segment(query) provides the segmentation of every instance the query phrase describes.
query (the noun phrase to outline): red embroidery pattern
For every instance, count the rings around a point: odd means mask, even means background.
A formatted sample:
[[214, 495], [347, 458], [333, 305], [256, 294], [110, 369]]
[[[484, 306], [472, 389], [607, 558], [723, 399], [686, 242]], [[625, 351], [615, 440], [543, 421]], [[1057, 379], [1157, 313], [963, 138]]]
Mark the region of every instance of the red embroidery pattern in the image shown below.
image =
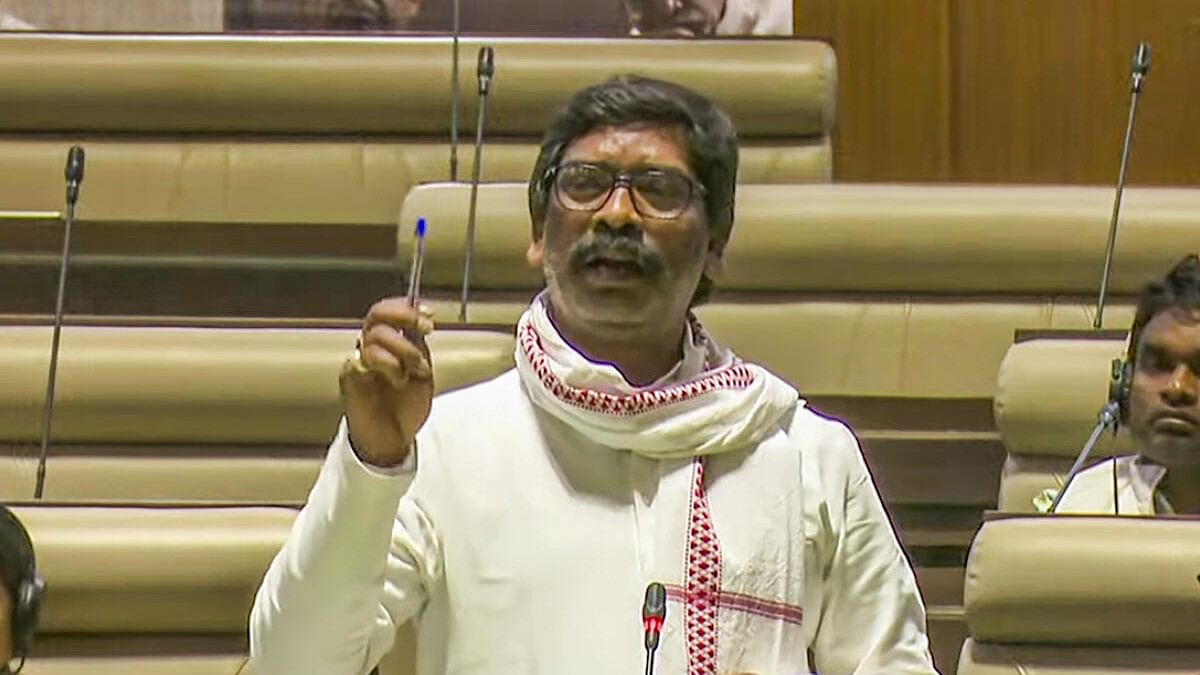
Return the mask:
[[738, 362], [714, 371], [696, 380], [662, 389], [626, 395], [617, 395], [572, 387], [564, 383], [550, 369], [540, 338], [530, 323], [520, 326], [518, 334], [519, 345], [541, 383], [557, 398], [570, 405], [593, 412], [622, 416], [633, 416], [692, 399], [710, 392], [723, 389], [742, 390], [752, 385], [755, 379], [754, 372], [743, 363]]
[[[801, 607], [781, 602], [769, 600], [749, 595], [722, 591], [718, 598], [718, 605], [721, 610], [739, 611], [769, 619], [777, 620], [797, 625], [803, 625], [803, 611]], [[687, 597], [685, 589], [679, 585], [669, 584], [665, 586], [668, 601], [686, 603]]]
[[713, 525], [704, 485], [704, 462], [698, 457], [693, 463], [694, 478], [689, 511], [689, 523], [685, 585], [684, 622], [689, 675], [716, 675], [718, 651], [718, 615], [721, 592], [721, 571], [720, 548]]

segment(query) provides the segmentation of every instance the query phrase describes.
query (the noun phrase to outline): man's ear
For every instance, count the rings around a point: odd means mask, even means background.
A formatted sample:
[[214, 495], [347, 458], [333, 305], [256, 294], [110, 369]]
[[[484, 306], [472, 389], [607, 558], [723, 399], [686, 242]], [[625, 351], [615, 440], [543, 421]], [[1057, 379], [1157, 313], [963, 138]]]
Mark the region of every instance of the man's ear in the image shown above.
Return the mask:
[[725, 271], [724, 250], [727, 242], [714, 239], [709, 242], [708, 249], [706, 255], [704, 271], [705, 275], [711, 279], [716, 279], [721, 277]]
[[532, 268], [537, 269], [541, 269], [544, 261], [544, 251], [542, 239], [538, 239], [531, 242], [526, 252], [525, 256], [527, 264]]

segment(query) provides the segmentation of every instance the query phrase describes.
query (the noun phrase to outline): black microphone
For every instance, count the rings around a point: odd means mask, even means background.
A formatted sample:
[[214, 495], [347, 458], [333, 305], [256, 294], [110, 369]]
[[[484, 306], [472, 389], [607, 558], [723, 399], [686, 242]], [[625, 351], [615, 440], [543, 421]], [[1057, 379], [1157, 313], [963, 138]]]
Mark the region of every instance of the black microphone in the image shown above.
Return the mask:
[[494, 56], [494, 49], [490, 46], [485, 46], [480, 49], [477, 59], [478, 92], [480, 96], [487, 96], [490, 92], [491, 84], [495, 73]]
[[480, 48], [477, 61], [478, 95], [479, 99], [473, 162], [466, 239], [464, 245], [464, 267], [459, 318], [459, 322], [466, 323], [470, 289], [472, 266], [475, 244], [475, 234], [477, 199], [482, 160], [481, 156], [487, 116], [488, 104], [495, 72], [494, 51], [489, 45]]
[[81, 146], [72, 146], [69, 151], [64, 173], [66, 184], [66, 207], [64, 215], [64, 234], [54, 319], [50, 360], [44, 406], [40, 449], [34, 495], [35, 499], [42, 499], [44, 490], [48, 450], [51, 434], [55, 401], [57, 369], [59, 354], [65, 290], [70, 252], [71, 236], [75, 215], [75, 209], [84, 174], [85, 154]]
[[1149, 71], [1151, 62], [1151, 48], [1148, 42], [1142, 40], [1137, 47], [1133, 56], [1132, 66], [1131, 91], [1136, 92], [1140, 92]]
[[646, 651], [646, 675], [652, 675], [654, 671], [655, 654], [658, 647], [662, 628], [665, 620], [666, 610], [666, 592], [664, 586], [657, 582], [652, 582], [647, 586], [642, 611], [642, 615], [644, 631], [644, 644]]
[[1113, 209], [1111, 218], [1096, 314], [1093, 324], [1094, 329], [1099, 330], [1102, 326], [1102, 322], [1111, 274], [1116, 235], [1133, 135], [1138, 102], [1150, 68], [1151, 50], [1149, 43], [1144, 41], [1136, 48], [1132, 59], [1131, 86], [1131, 97], [1126, 130], [1120, 162]]
[[75, 204], [78, 199], [80, 186], [84, 176], [85, 152], [81, 146], [72, 146], [68, 153], [68, 157], [64, 172], [67, 188], [67, 201], [69, 205]]

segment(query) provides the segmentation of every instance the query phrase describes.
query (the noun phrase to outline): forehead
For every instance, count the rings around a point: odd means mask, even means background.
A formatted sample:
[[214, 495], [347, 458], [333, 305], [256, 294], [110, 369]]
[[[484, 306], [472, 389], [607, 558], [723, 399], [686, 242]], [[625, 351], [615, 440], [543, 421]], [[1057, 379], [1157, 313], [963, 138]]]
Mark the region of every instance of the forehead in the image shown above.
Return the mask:
[[568, 144], [563, 154], [563, 161], [590, 161], [603, 162], [624, 168], [647, 166], [668, 167], [691, 173], [685, 134], [680, 126], [647, 123], [598, 127], [575, 139]]
[[1169, 349], [1175, 351], [1200, 351], [1200, 310], [1191, 310], [1175, 308], [1157, 313], [1145, 326], [1139, 346], [1153, 346], [1160, 349]]

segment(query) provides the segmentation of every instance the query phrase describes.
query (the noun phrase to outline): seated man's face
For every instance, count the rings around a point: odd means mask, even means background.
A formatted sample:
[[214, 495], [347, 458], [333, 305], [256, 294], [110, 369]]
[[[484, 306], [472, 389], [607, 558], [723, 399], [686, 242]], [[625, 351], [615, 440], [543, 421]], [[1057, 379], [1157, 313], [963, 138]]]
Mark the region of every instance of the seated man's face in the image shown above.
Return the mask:
[[1189, 471], [1200, 471], [1200, 312], [1168, 310], [1155, 315], [1145, 328], [1139, 341], [1129, 405], [1129, 427], [1142, 455], [1168, 468]]

